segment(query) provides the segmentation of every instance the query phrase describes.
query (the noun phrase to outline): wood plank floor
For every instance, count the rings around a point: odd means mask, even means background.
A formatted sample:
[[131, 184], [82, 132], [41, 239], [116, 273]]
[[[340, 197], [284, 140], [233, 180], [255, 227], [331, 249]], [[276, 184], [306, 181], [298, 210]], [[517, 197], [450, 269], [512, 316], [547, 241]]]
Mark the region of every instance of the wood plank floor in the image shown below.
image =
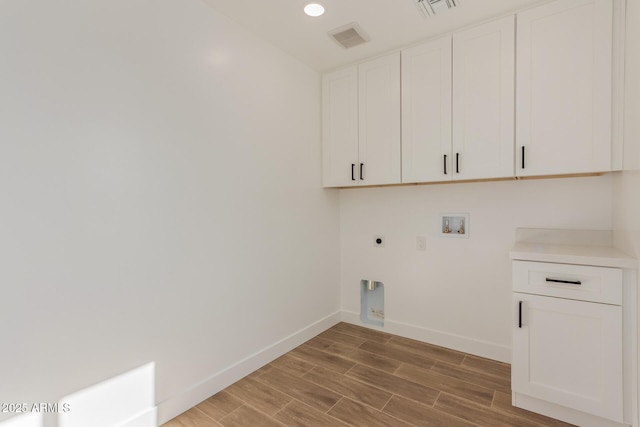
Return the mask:
[[302, 427], [351, 426], [373, 427], [378, 426], [409, 426], [466, 427], [477, 426], [560, 427], [568, 424], [511, 406], [510, 365], [493, 361], [345, 323], [340, 323], [165, 424], [164, 427], [243, 427], [298, 426]]

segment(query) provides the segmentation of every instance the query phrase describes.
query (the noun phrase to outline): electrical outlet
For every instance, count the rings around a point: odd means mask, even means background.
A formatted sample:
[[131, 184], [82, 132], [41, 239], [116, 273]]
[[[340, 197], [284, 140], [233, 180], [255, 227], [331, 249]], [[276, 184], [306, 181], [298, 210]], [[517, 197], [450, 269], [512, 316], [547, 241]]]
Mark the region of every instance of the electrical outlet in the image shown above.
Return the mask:
[[374, 247], [383, 248], [385, 247], [385, 239], [384, 235], [374, 235], [373, 240], [373, 245]]
[[419, 251], [425, 251], [426, 249], [426, 237], [424, 236], [417, 236], [416, 239], [416, 250]]

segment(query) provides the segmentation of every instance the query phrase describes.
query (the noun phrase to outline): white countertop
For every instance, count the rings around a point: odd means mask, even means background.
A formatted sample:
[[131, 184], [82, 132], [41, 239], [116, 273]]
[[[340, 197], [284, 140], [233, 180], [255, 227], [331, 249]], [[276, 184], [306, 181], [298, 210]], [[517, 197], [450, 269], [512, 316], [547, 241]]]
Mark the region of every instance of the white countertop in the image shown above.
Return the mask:
[[613, 239], [611, 231], [605, 230], [565, 230], [543, 229], [516, 229], [516, 237], [517, 241], [510, 252], [511, 260], [520, 260], [583, 265], [632, 269], [638, 269], [638, 260], [612, 246]]
[[607, 246], [567, 245], [539, 243], [520, 242], [515, 244], [510, 252], [511, 259], [533, 261], [584, 265], [622, 268], [637, 269], [639, 261], [613, 247]]

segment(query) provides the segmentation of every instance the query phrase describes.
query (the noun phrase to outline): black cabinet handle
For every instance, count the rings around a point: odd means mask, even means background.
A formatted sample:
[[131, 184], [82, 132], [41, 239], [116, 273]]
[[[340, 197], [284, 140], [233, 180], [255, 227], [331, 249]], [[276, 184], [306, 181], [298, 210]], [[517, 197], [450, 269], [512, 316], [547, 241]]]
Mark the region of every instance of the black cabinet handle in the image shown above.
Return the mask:
[[521, 328], [522, 328], [522, 301], [519, 301], [519, 306], [518, 323], [518, 327]]
[[525, 146], [522, 146], [521, 149], [521, 165], [522, 169], [525, 169]]
[[460, 173], [459, 170], [459, 159], [460, 153], [456, 153], [456, 173]]
[[546, 282], [559, 283], [566, 284], [581, 285], [581, 281], [577, 280], [576, 281], [559, 279], [545, 278]]
[[444, 168], [443, 168], [444, 170], [444, 175], [447, 175], [447, 156], [445, 153], [444, 158], [444, 164], [443, 162]]
[[352, 181], [355, 181], [355, 164], [351, 164], [351, 177]]
[[363, 168], [364, 164], [362, 163], [360, 163], [360, 180], [364, 180], [363, 172]]

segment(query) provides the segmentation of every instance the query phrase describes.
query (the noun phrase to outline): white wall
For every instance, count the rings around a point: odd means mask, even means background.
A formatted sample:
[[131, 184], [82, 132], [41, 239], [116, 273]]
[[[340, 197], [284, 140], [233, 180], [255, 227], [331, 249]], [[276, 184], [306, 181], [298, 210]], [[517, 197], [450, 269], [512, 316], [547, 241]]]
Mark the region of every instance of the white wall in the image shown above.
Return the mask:
[[614, 207], [615, 219], [615, 237], [618, 245], [631, 254], [640, 257], [640, 225], [637, 220], [640, 216], [640, 0], [627, 0], [627, 7], [625, 71], [625, 126], [624, 131], [625, 152], [625, 170], [616, 176], [615, 183], [615, 203]]
[[[614, 236], [616, 244], [627, 253], [640, 259], [640, 110], [640, 0], [627, 0], [627, 7], [625, 71], [625, 130], [624, 134], [625, 148], [625, 171], [616, 175], [614, 182]], [[637, 306], [640, 307], [640, 296]], [[640, 420], [635, 421], [640, 424]], [[640, 278], [638, 285], [640, 287]]]
[[[348, 319], [353, 320], [360, 311], [359, 280], [364, 279], [380, 280], [385, 283], [385, 329], [443, 345], [502, 360], [509, 360], [511, 343], [511, 271], [509, 251], [514, 242], [516, 227], [550, 228], [612, 229], [612, 176], [593, 177], [473, 183], [346, 190], [341, 190], [341, 276], [343, 309], [348, 312]], [[439, 234], [439, 214], [457, 212], [470, 213], [469, 239], [442, 238]], [[416, 236], [427, 236], [427, 251], [416, 251]], [[373, 237], [382, 233], [386, 238], [385, 248], [373, 248]]]
[[0, 5], [0, 315], [0, 402], [54, 402], [66, 395], [149, 362], [156, 363], [156, 402], [165, 402], [245, 358], [339, 310], [339, 216], [337, 192], [321, 190], [320, 75], [244, 31], [197, 0], [3, 0]]

